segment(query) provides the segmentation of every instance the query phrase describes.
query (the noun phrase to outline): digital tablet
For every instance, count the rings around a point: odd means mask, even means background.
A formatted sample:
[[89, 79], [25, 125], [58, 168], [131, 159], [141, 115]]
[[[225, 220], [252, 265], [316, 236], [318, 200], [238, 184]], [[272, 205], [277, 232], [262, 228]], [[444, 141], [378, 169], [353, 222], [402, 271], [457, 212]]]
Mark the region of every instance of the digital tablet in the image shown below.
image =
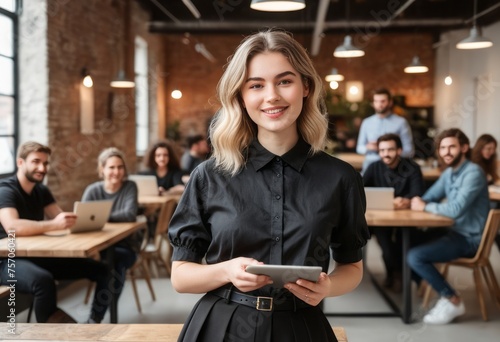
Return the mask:
[[322, 268], [318, 266], [303, 266], [281, 265], [248, 265], [245, 271], [253, 274], [266, 275], [271, 277], [273, 281], [273, 286], [279, 287], [283, 287], [284, 284], [290, 282], [295, 282], [298, 278], [316, 282], [317, 281], [322, 270]]

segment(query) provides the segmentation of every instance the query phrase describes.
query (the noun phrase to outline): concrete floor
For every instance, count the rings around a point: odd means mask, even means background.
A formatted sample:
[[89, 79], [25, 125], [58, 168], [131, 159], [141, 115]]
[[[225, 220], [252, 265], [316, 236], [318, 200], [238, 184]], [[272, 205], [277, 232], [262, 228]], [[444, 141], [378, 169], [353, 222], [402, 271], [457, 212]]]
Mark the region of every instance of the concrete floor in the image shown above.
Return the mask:
[[[428, 341], [452, 342], [481, 341], [500, 341], [500, 308], [496, 307], [487, 293], [486, 297], [489, 321], [485, 323], [481, 317], [471, 271], [452, 267], [449, 280], [461, 293], [464, 299], [467, 312], [454, 323], [444, 326], [432, 326], [421, 323], [421, 319], [426, 312], [420, 306], [421, 299], [415, 295], [413, 302], [415, 323], [406, 325], [398, 317], [364, 317], [330, 316], [328, 318], [332, 325], [344, 327], [350, 342], [381, 341], [409, 342]], [[128, 282], [120, 299], [119, 306], [119, 323], [183, 323], [193, 306], [200, 296], [199, 295], [179, 294], [174, 291], [167, 277], [153, 279], [157, 300], [153, 302], [144, 281], [139, 279], [138, 283], [143, 312], [139, 313], [136, 307], [130, 283]], [[355, 291], [342, 297], [326, 299], [324, 309], [325, 313], [386, 312], [390, 312], [390, 308], [378, 293], [367, 275]], [[59, 305], [81, 323], [87, 319], [90, 306], [82, 304], [87, 286], [87, 281], [78, 281], [59, 291]], [[367, 250], [367, 266], [375, 278], [382, 280], [384, 276], [379, 250], [375, 241], [370, 240]], [[493, 266], [498, 279], [500, 276], [500, 254], [497, 248], [493, 246], [492, 257]], [[22, 312], [19, 317], [20, 322], [25, 321]], [[396, 294], [392, 294], [396, 301], [400, 297]], [[108, 314], [103, 323], [109, 322]]]

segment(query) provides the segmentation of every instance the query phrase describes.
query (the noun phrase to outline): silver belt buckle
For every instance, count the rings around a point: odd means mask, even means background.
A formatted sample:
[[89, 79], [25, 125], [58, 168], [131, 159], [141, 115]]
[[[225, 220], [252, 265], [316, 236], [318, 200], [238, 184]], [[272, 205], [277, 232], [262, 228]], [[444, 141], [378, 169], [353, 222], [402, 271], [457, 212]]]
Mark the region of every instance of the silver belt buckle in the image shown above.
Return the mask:
[[256, 310], [263, 311], [272, 311], [273, 307], [273, 298], [271, 297], [259, 297], [261, 296], [257, 297], [256, 308]]

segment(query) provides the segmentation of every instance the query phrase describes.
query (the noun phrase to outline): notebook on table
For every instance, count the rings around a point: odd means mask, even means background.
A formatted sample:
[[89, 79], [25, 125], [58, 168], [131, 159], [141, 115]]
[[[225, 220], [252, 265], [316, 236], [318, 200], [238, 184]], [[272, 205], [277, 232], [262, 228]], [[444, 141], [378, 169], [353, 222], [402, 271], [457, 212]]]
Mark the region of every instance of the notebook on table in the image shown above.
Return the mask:
[[394, 208], [393, 202], [394, 198], [394, 188], [390, 187], [365, 187], [366, 203], [367, 209], [384, 210], [393, 210]]
[[100, 230], [102, 229], [108, 220], [110, 215], [113, 202], [112, 200], [101, 200], [103, 201], [75, 202], [74, 205], [74, 212], [77, 216], [75, 225], [70, 228], [71, 233], [77, 233]]
[[138, 188], [138, 196], [158, 196], [159, 194], [158, 186], [156, 178], [154, 175], [140, 175], [134, 174], [136, 175], [128, 175], [128, 179], [135, 182]]

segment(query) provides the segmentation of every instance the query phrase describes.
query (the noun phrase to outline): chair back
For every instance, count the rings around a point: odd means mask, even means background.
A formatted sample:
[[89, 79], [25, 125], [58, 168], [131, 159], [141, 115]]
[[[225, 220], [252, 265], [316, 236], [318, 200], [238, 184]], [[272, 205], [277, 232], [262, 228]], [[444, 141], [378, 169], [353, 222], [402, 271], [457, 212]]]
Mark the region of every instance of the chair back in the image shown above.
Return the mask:
[[475, 256], [469, 260], [472, 262], [477, 262], [482, 259], [485, 260], [489, 259], [491, 249], [497, 235], [500, 223], [500, 209], [491, 209], [488, 216], [482, 236], [481, 241]]
[[168, 231], [169, 222], [172, 217], [175, 210], [178, 202], [178, 198], [172, 197], [167, 200], [162, 206], [159, 214], [155, 233], [155, 237], [160, 236], [164, 234]]

